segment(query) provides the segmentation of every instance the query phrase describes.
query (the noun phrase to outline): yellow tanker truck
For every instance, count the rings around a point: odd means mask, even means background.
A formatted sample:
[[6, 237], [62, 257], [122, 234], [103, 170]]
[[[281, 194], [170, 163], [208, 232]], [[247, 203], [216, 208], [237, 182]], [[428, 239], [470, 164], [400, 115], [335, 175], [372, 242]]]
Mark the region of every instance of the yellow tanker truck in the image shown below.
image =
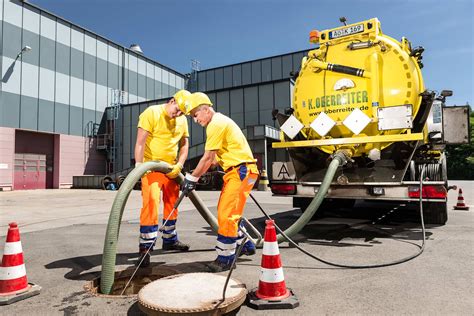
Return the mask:
[[309, 41], [319, 46], [303, 58], [300, 72], [295, 75], [293, 105], [282, 113], [274, 111], [273, 116], [281, 124], [280, 142], [273, 143], [273, 148], [284, 148], [288, 151], [291, 162], [276, 162], [273, 167], [272, 190], [275, 195], [293, 195], [294, 205], [305, 209], [323, 185], [329, 163], [337, 156], [340, 161], [324, 197], [323, 205], [330, 202], [332, 207], [353, 205], [356, 200], [383, 200], [413, 202], [420, 200], [420, 175], [422, 169], [425, 179], [422, 193], [425, 222], [435, 224], [445, 224], [447, 220], [447, 174], [444, 150], [446, 144], [465, 143], [469, 141], [468, 107], [444, 107], [444, 100], [453, 93], [445, 90], [438, 94], [425, 88], [421, 71], [423, 47], [414, 48], [405, 37], [400, 42], [382, 33], [381, 24], [377, 18], [347, 25], [342, 17], [343, 26], [322, 31], [311, 31]]

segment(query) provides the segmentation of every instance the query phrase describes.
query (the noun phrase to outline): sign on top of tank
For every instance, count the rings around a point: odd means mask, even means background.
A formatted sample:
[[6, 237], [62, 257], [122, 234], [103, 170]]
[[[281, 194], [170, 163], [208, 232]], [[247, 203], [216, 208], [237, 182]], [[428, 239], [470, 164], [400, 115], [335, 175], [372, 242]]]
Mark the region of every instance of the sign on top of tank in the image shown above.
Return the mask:
[[[356, 35], [378, 36], [381, 32], [380, 25], [380, 21], [376, 18], [368, 20], [335, 28], [324, 30], [320, 32], [319, 43], [322, 44], [332, 41], [341, 39], [346, 40], [346, 37]], [[341, 18], [341, 22], [342, 20], [345, 25], [345, 19]]]

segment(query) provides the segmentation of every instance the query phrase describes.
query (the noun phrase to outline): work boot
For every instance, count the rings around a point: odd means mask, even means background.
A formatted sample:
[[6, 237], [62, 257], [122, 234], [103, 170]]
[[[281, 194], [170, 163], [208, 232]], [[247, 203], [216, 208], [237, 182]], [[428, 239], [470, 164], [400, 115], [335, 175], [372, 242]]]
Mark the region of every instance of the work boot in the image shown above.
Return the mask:
[[178, 240], [173, 243], [163, 243], [162, 245], [162, 249], [165, 250], [176, 250], [184, 252], [188, 251], [190, 247], [189, 245], [181, 242], [181, 241]]
[[[215, 273], [231, 270], [232, 262], [228, 262], [228, 263], [223, 262], [218, 259], [214, 260], [214, 261], [207, 264], [206, 265], [206, 266], [210, 272]], [[234, 270], [236, 268], [235, 264], [234, 266]]]
[[244, 256], [242, 255], [250, 256], [254, 255], [256, 253], [256, 249], [254, 244], [251, 241], [247, 241], [244, 245], [240, 253], [239, 252], [239, 257]]
[[137, 262], [135, 264], [136, 267], [144, 268], [149, 267], [150, 263], [150, 254], [145, 251], [146, 252], [139, 252], [139, 258]]

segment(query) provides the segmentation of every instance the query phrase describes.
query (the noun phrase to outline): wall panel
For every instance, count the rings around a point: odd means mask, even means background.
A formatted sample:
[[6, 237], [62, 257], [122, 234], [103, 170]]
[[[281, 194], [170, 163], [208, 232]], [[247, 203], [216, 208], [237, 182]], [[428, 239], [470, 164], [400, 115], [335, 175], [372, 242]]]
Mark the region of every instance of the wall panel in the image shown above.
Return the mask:
[[282, 61], [281, 57], [275, 57], [271, 59], [271, 65], [272, 77], [271, 75], [272, 80], [278, 80], [282, 79]]
[[68, 134], [69, 130], [69, 105], [57, 102], [55, 102], [54, 123], [54, 132], [62, 134]]
[[71, 30], [70, 25], [60, 20], [58, 20], [56, 24], [57, 29], [56, 30], [56, 40], [57, 42], [69, 47], [71, 44]]
[[261, 62], [259, 61], [255, 61], [251, 63], [252, 78], [252, 82], [253, 84], [258, 83], [260, 83], [262, 79], [261, 74]]
[[232, 75], [233, 81], [232, 86], [234, 86], [234, 87], [242, 85], [242, 66], [240, 65], [236, 65], [232, 67]]
[[4, 21], [17, 26], [20, 27], [22, 26], [22, 5], [21, 1], [15, 0], [6, 0], [8, 1], [4, 1]]
[[39, 67], [35, 66], [25, 63], [21, 64], [21, 76], [22, 80], [21, 85], [21, 93], [22, 95], [38, 99], [39, 87], [38, 79], [39, 75]]
[[70, 82], [69, 84], [70, 77], [62, 74], [60, 73], [56, 73], [55, 88], [55, 102], [65, 104], [69, 104], [69, 92]]
[[229, 116], [230, 112], [230, 106], [229, 91], [220, 91], [222, 92], [217, 92], [217, 98], [216, 103], [217, 111], [227, 116]]
[[214, 90], [215, 86], [214, 74], [214, 70], [209, 70], [205, 72], [206, 76], [206, 80], [207, 86], [206, 84], [206, 89], [199, 91]]
[[273, 91], [273, 84], [265, 84], [267, 85], [263, 85], [259, 86], [259, 109], [262, 110], [269, 110], [273, 109], [274, 102]]
[[38, 101], [37, 97], [21, 96], [20, 119], [20, 128], [34, 130], [36, 130], [38, 126]]
[[24, 7], [23, 10], [23, 27], [24, 29], [36, 34], [39, 34], [40, 28], [39, 30], [40, 22], [40, 12], [37, 8]]
[[215, 89], [222, 89], [224, 85], [224, 75], [222, 67], [214, 70], [215, 76]]
[[261, 61], [262, 73], [262, 82], [264, 82], [272, 80], [272, 71], [271, 67], [272, 67], [271, 63], [271, 59], [265, 59]]
[[55, 74], [53, 71], [43, 68], [39, 68], [39, 97], [40, 99], [53, 102], [55, 99], [55, 85], [51, 83], [55, 82]]
[[71, 47], [79, 51], [84, 51], [84, 32], [78, 28], [74, 27], [72, 27], [71, 32]]
[[84, 97], [83, 99], [84, 87], [84, 82], [82, 79], [78, 79], [73, 77], [71, 77], [70, 101], [71, 105], [81, 108], [83, 107], [83, 103]]
[[[12, 25], [8, 23], [3, 23], [3, 56], [8, 57], [14, 60], [19, 52], [20, 52], [22, 48], [21, 44], [21, 29]], [[5, 63], [4, 66], [5, 69]]]
[[244, 99], [245, 119], [245, 123], [247, 126], [254, 125], [258, 125], [258, 87], [249, 87], [244, 89]]
[[224, 79], [224, 83], [223, 87], [225, 88], [229, 88], [232, 87], [232, 67], [228, 66], [230, 67], [224, 67], [223, 70]]
[[69, 129], [69, 134], [72, 135], [82, 136], [83, 134], [83, 112], [82, 114], [83, 109], [81, 107], [71, 106], [70, 107], [70, 115], [69, 120], [70, 124]]
[[286, 56], [282, 56], [282, 77], [285, 78], [289, 77], [291, 72], [293, 71], [293, 64], [292, 55], [284, 55]]
[[206, 80], [206, 76], [207, 72], [199, 72], [197, 76], [198, 84], [198, 91], [205, 91], [209, 89], [207, 89]]
[[85, 109], [94, 110], [95, 112], [96, 106], [96, 85], [93, 83], [86, 81], [84, 81], [84, 96], [83, 100]]
[[43, 36], [53, 41], [57, 40], [56, 39], [56, 18], [46, 13], [42, 12], [41, 14], [40, 21], [40, 32], [41, 36]]
[[38, 102], [38, 131], [53, 132], [54, 130], [54, 103], [50, 101], [42, 100], [40, 99]]

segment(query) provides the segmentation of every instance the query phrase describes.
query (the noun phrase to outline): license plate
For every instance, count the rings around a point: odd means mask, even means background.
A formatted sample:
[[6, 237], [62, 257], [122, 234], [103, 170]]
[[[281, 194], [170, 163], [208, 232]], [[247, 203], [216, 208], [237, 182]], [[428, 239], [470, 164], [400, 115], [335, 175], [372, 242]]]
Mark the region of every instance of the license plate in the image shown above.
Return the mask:
[[329, 34], [329, 38], [332, 39], [333, 39], [346, 36], [353, 34], [359, 33], [364, 31], [364, 24], [359, 24], [357, 25], [356, 25], [345, 28], [332, 31]]

